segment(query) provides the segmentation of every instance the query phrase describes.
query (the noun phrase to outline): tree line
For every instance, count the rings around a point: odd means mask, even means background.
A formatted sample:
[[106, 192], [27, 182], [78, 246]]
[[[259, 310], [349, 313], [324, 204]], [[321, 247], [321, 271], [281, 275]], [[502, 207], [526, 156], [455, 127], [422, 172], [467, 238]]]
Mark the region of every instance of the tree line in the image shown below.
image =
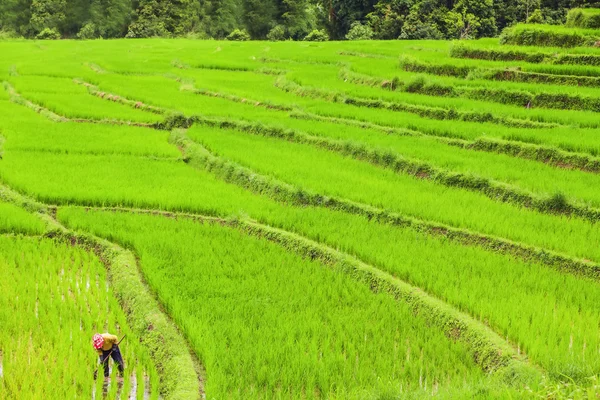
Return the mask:
[[105, 38], [182, 37], [245, 40], [253, 39], [290, 40], [397, 39], [445, 39], [491, 37], [497, 35], [504, 27], [523, 21], [554, 24], [563, 23], [568, 9], [576, 7], [600, 6], [595, 0], [0, 0], [0, 37], [51, 38], [78, 38], [82, 39]]

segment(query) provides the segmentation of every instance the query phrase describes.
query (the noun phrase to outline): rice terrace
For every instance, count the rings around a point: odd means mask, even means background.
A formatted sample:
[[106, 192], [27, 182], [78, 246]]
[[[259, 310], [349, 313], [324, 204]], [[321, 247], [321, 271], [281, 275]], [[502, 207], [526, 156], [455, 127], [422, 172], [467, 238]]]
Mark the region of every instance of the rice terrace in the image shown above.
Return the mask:
[[[515, 24], [496, 37], [474, 40], [252, 41], [149, 38], [132, 40], [0, 40], [0, 399], [423, 399], [600, 399], [600, 29], [585, 25], [600, 13], [571, 16], [567, 25]], [[97, 331], [117, 335], [125, 365], [121, 382], [113, 378], [121, 372], [111, 360], [110, 380], [94, 379], [101, 367], [89, 341]]]

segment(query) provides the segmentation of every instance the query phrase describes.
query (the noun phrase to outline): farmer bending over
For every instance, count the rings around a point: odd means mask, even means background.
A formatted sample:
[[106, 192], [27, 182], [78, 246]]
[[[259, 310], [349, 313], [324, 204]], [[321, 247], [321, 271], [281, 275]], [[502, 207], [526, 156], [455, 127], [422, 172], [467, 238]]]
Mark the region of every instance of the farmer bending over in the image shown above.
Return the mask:
[[93, 345], [99, 355], [100, 363], [103, 363], [104, 371], [104, 377], [109, 378], [109, 357], [112, 357], [115, 363], [117, 363], [119, 374], [122, 377], [124, 373], [124, 363], [118, 344], [118, 337], [107, 333], [95, 334], [93, 337]]

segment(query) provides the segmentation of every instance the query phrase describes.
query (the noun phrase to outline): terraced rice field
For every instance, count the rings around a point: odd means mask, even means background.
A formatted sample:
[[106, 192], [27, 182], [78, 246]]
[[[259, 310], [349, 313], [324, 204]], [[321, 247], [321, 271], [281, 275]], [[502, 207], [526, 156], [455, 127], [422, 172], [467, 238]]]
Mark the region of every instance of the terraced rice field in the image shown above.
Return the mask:
[[[590, 48], [555, 48], [500, 45], [497, 38], [461, 43], [422, 41], [317, 43], [227, 42], [153, 39], [132, 41], [54, 42], [0, 42], [0, 264], [4, 277], [0, 292], [0, 398], [241, 399], [596, 398], [600, 395], [600, 227], [600, 52]], [[125, 343], [126, 379], [122, 384], [93, 382], [96, 356], [89, 342], [93, 333], [106, 329], [129, 337]]]

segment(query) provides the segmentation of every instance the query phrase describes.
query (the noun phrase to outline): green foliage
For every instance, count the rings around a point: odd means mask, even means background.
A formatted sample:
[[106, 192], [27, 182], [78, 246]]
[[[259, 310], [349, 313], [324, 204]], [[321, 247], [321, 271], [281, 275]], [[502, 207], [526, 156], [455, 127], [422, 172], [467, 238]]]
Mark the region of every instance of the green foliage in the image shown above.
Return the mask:
[[410, 40], [429, 39], [441, 39], [443, 35], [435, 24], [428, 22], [422, 23], [417, 16], [419, 14], [411, 12], [408, 16], [402, 27], [402, 31], [398, 39]]
[[[243, 21], [247, 31], [252, 39], [265, 39], [273, 26], [273, 22], [276, 18], [277, 14], [277, 5], [274, 0], [243, 0], [243, 7], [244, 11], [243, 16]], [[227, 40], [241, 40], [239, 39], [229, 39], [229, 35]]]
[[56, 40], [61, 38], [61, 36], [59, 32], [55, 29], [48, 28], [44, 28], [37, 34], [35, 38], [41, 40]]
[[528, 17], [526, 22], [529, 24], [541, 24], [544, 22], [544, 18], [540, 9], [537, 9]]
[[579, 8], [570, 9], [567, 15], [566, 25], [567, 27], [590, 28], [594, 29], [596, 28], [600, 28], [600, 9], [595, 9], [589, 8], [585, 9]]
[[235, 29], [239, 29], [242, 25], [243, 9], [241, 0], [212, 0], [205, 2], [201, 10], [200, 21], [200, 28], [206, 31], [208, 35], [216, 39], [223, 39]]
[[276, 25], [275, 27], [271, 29], [267, 35], [267, 39], [271, 41], [282, 41], [286, 39], [286, 35], [285, 28], [281, 25]]
[[23, 38], [15, 31], [9, 30], [8, 30], [0, 30], [0, 40], [15, 39]]
[[374, 34], [374, 38], [379, 39], [396, 39], [400, 36], [405, 17], [409, 12], [409, 8], [407, 2], [396, 0], [391, 1], [380, 1], [374, 6], [374, 10], [365, 17]]
[[91, 22], [89, 22], [84, 25], [78, 33], [77, 36], [78, 39], [95, 39], [99, 37], [98, 30], [95, 24]]
[[[252, 39], [266, 39], [270, 32], [272, 37], [282, 37], [279, 29], [272, 32], [277, 26], [283, 27], [285, 39], [302, 40], [314, 30], [326, 30], [330, 39], [340, 40], [348, 37], [386, 39], [478, 38], [495, 36], [503, 28], [528, 20], [535, 10], [540, 10], [543, 21], [554, 24], [563, 23], [567, 9], [580, 4], [579, 0], [373, 0], [179, 0], [175, 1], [155, 0], [3, 0], [0, 5], [0, 31], [13, 31], [32, 38], [44, 28], [57, 29], [62, 37], [73, 38], [82, 32], [81, 37], [89, 38], [142, 37], [186, 37], [223, 39], [235, 29], [246, 30]], [[569, 21], [596, 21], [597, 16], [582, 17], [592, 9], [579, 9], [573, 11]], [[94, 33], [82, 29], [90, 22], [97, 26]], [[577, 22], [589, 27], [595, 26], [593, 22]], [[354, 28], [358, 22], [365, 26], [358, 31]], [[534, 21], [541, 21], [536, 13]]]
[[193, 5], [192, 0], [182, 0], [175, 2], [155, 0], [141, 0], [136, 10], [134, 21], [129, 27], [126, 37], [131, 38], [142, 38], [160, 36], [180, 36], [192, 30], [193, 22], [193, 13], [191, 12]]
[[230, 41], [246, 41], [250, 40], [250, 35], [245, 30], [235, 29], [228, 35], [226, 39]]
[[301, 40], [318, 26], [317, 17], [318, 10], [316, 4], [311, 0], [280, 0], [279, 8], [281, 13], [280, 22], [285, 28], [289, 37], [295, 40]]
[[168, 36], [168, 33], [163, 23], [154, 17], [149, 17], [151, 18], [139, 20], [128, 27], [128, 31], [125, 37], [128, 38], [142, 38], [161, 37]]
[[65, 14], [67, 5], [66, 0], [34, 0], [31, 4], [31, 17], [30, 24], [33, 31], [39, 36], [44, 30], [45, 32], [42, 36], [37, 38], [43, 38], [54, 39], [60, 36], [59, 30], [64, 22], [66, 18]]
[[307, 34], [306, 37], [302, 40], [307, 41], [323, 42], [329, 40], [329, 37], [327, 33], [323, 30], [314, 30]]
[[111, 38], [124, 37], [128, 32], [128, 28], [132, 21], [134, 15], [133, 4], [132, 0], [92, 0], [89, 11], [89, 21], [93, 23], [96, 27], [96, 37]]
[[356, 20], [351, 26], [350, 31], [346, 34], [345, 38], [348, 40], [370, 40], [373, 38], [374, 34], [373, 30], [367, 25], [364, 25]]

